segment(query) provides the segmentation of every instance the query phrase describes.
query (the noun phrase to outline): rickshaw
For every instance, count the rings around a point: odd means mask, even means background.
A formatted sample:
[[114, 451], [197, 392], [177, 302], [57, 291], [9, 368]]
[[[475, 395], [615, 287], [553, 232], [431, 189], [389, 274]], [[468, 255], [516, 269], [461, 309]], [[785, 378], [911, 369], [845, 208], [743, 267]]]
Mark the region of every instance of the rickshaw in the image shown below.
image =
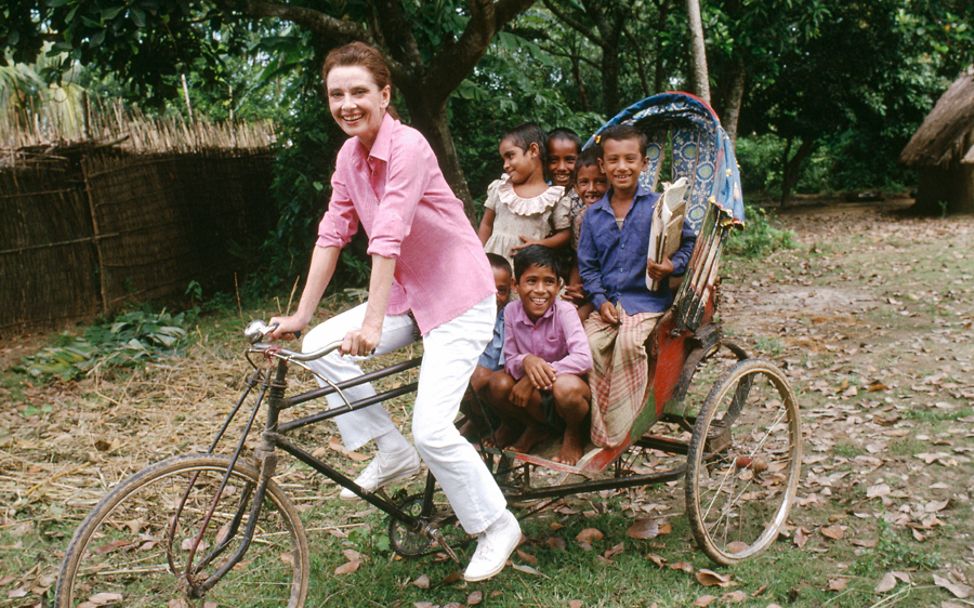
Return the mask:
[[[718, 262], [727, 233], [744, 225], [743, 204], [733, 146], [710, 106], [687, 93], [671, 92], [648, 97], [624, 109], [596, 132], [585, 146], [594, 145], [606, 127], [631, 123], [648, 134], [648, 167], [639, 179], [653, 189], [667, 168], [672, 179], [687, 178], [686, 221], [698, 234], [691, 260], [671, 306], [647, 340], [650, 382], [643, 409], [624, 440], [614, 446], [591, 446], [574, 466], [553, 461], [544, 447], [527, 454], [482, 446], [481, 453], [509, 501], [522, 516], [532, 514], [564, 497], [589, 492], [636, 488], [684, 478], [686, 509], [692, 533], [701, 549], [717, 564], [732, 565], [763, 552], [776, 540], [795, 501], [801, 466], [801, 426], [797, 400], [783, 372], [771, 362], [749, 356], [745, 349], [725, 336], [716, 313], [719, 300]], [[311, 563], [306, 533], [297, 508], [275, 478], [280, 449], [387, 513], [390, 547], [403, 558], [442, 552], [455, 560], [454, 516], [438, 497], [435, 479], [429, 473], [418, 493], [368, 492], [335, 467], [296, 442], [291, 432], [352, 411], [414, 392], [420, 357], [402, 361], [353, 379], [286, 396], [288, 370], [335, 350], [337, 343], [307, 354], [262, 341], [270, 328], [256, 320], [244, 332], [251, 343], [245, 353], [253, 371], [206, 453], [179, 456], [154, 464], [120, 483], [96, 505], [73, 536], [62, 563], [53, 604], [59, 608], [108, 604], [190, 606], [304, 606]], [[281, 413], [333, 392], [342, 396], [345, 405], [285, 420]], [[400, 378], [370, 398], [350, 402], [342, 391], [354, 385]], [[243, 432], [229, 455], [217, 453], [217, 448], [235, 419]], [[254, 449], [244, 450], [261, 410], [266, 418]]]

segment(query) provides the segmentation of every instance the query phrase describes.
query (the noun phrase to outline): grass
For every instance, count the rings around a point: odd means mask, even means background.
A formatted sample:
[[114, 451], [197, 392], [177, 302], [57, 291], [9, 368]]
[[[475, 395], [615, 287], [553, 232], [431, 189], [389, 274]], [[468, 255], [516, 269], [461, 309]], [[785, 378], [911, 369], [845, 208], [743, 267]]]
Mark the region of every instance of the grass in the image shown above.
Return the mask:
[[889, 443], [887, 449], [888, 453], [893, 456], [904, 457], [911, 457], [918, 453], [928, 450], [930, 446], [928, 442], [922, 441], [908, 437], [894, 440]]
[[906, 419], [928, 423], [934, 423], [948, 421], [954, 421], [974, 415], [974, 407], [960, 407], [954, 410], [944, 410], [936, 408], [917, 407], [906, 410], [903, 414]]
[[[636, 540], [626, 537], [625, 530], [633, 521], [619, 513], [604, 513], [589, 518], [580, 514], [564, 519], [547, 516], [527, 520], [523, 527], [528, 540], [520, 549], [537, 560], [533, 565], [518, 555], [512, 559], [516, 565], [533, 567], [539, 574], [513, 569], [491, 581], [469, 584], [455, 579], [461, 566], [427, 557], [416, 560], [398, 560], [387, 552], [374, 550], [374, 541], [349, 540], [340, 542], [312, 540], [314, 560], [313, 571], [327, 574], [343, 563], [342, 548], [353, 548], [371, 556], [355, 574], [343, 576], [319, 576], [313, 578], [309, 605], [325, 605], [329, 599], [341, 597], [346, 606], [411, 606], [418, 602], [429, 602], [440, 606], [456, 602], [464, 606], [470, 594], [479, 591], [487, 600], [486, 605], [521, 606], [567, 606], [570, 600], [582, 600], [585, 606], [687, 606], [705, 592], [690, 573], [665, 567], [661, 569], [646, 557], [650, 553], [662, 556], [671, 564], [685, 560], [697, 568], [716, 568], [694, 548], [685, 519], [674, 517], [672, 533], [653, 540]], [[769, 600], [788, 594], [776, 572], [781, 553], [774, 551], [756, 561], [764, 564], [746, 572], [758, 577], [743, 584], [752, 592], [767, 584], [761, 598]], [[582, 549], [574, 539], [581, 529], [593, 527], [605, 532], [604, 540], [593, 542], [590, 550]], [[621, 543], [624, 549], [607, 561], [599, 558], [604, 552]], [[411, 583], [422, 575], [429, 576], [430, 584], [428, 590]], [[552, 537], [564, 539], [566, 549], [554, 548], [545, 542]], [[471, 544], [461, 552], [461, 559], [466, 560], [474, 548]], [[740, 576], [735, 569], [717, 569], [736, 577]], [[377, 517], [369, 516], [370, 529], [378, 525]], [[552, 522], [564, 523], [563, 529], [551, 530]]]
[[840, 441], [833, 446], [833, 453], [838, 456], [850, 459], [863, 454], [866, 453], [864, 449], [854, 443], [846, 441]]

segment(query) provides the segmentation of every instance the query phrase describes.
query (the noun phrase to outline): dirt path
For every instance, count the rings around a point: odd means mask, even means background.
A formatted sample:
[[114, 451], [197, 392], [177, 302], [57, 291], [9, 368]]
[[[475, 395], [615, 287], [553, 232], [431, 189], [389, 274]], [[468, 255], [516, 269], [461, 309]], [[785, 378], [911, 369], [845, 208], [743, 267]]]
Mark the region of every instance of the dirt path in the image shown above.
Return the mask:
[[[800, 498], [785, 542], [793, 545], [795, 605], [818, 605], [824, 596], [839, 605], [869, 605], [882, 597], [873, 588], [893, 571], [894, 593], [912, 593], [905, 605], [938, 605], [972, 600], [946, 590], [974, 587], [974, 504], [971, 497], [974, 474], [974, 331], [974, 217], [918, 220], [890, 213], [898, 204], [882, 206], [836, 205], [801, 209], [782, 215], [781, 223], [797, 232], [798, 248], [778, 252], [761, 262], [729, 261], [724, 270], [721, 311], [727, 331], [753, 350], [782, 364], [800, 396], [806, 440], [806, 464]], [[0, 386], [0, 458], [0, 606], [35, 606], [51, 586], [60, 554], [75, 526], [98, 497], [121, 477], [165, 456], [204, 445], [236, 391], [242, 374], [237, 334], [239, 319], [207, 319], [187, 357], [128, 374], [102, 376], [60, 387]], [[309, 488], [316, 499], [330, 499], [333, 489]]]

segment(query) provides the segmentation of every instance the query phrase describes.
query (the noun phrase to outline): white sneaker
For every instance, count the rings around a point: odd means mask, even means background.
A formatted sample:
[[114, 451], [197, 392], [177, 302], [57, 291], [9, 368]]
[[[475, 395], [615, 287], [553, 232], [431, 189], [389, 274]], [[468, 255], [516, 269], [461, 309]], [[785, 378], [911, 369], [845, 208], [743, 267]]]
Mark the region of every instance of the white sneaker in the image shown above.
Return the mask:
[[518, 545], [522, 536], [520, 527], [514, 515], [506, 509], [502, 515], [481, 534], [474, 554], [464, 573], [464, 579], [469, 582], [474, 582], [489, 579], [502, 571], [508, 559]]
[[[411, 477], [420, 472], [420, 460], [416, 450], [411, 446], [403, 450], [389, 454], [380, 451], [372, 461], [355, 480], [355, 483], [367, 491], [372, 492], [395, 481]], [[344, 500], [354, 500], [359, 496], [347, 488], [343, 488], [339, 497]]]

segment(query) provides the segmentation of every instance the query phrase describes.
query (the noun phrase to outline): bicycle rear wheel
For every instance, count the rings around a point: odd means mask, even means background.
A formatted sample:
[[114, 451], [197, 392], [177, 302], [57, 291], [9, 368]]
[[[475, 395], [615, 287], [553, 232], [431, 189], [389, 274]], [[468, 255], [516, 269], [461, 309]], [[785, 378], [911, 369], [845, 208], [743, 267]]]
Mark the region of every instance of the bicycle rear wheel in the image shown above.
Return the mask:
[[[58, 608], [115, 605], [131, 607], [168, 606], [297, 608], [303, 605], [307, 591], [309, 564], [308, 548], [304, 530], [294, 506], [274, 482], [269, 482], [248, 550], [214, 587], [200, 597], [192, 597], [186, 571], [191, 549], [231, 461], [227, 457], [189, 455], [166, 460], [149, 467], [122, 482], [98, 503], [76, 532], [66, 552], [57, 583], [54, 605]], [[248, 524], [259, 472], [249, 464], [237, 462], [193, 558], [192, 580], [199, 583], [225, 564], [240, 545]], [[225, 542], [226, 546], [214, 556], [207, 557]], [[175, 534], [168, 532], [175, 518]]]

